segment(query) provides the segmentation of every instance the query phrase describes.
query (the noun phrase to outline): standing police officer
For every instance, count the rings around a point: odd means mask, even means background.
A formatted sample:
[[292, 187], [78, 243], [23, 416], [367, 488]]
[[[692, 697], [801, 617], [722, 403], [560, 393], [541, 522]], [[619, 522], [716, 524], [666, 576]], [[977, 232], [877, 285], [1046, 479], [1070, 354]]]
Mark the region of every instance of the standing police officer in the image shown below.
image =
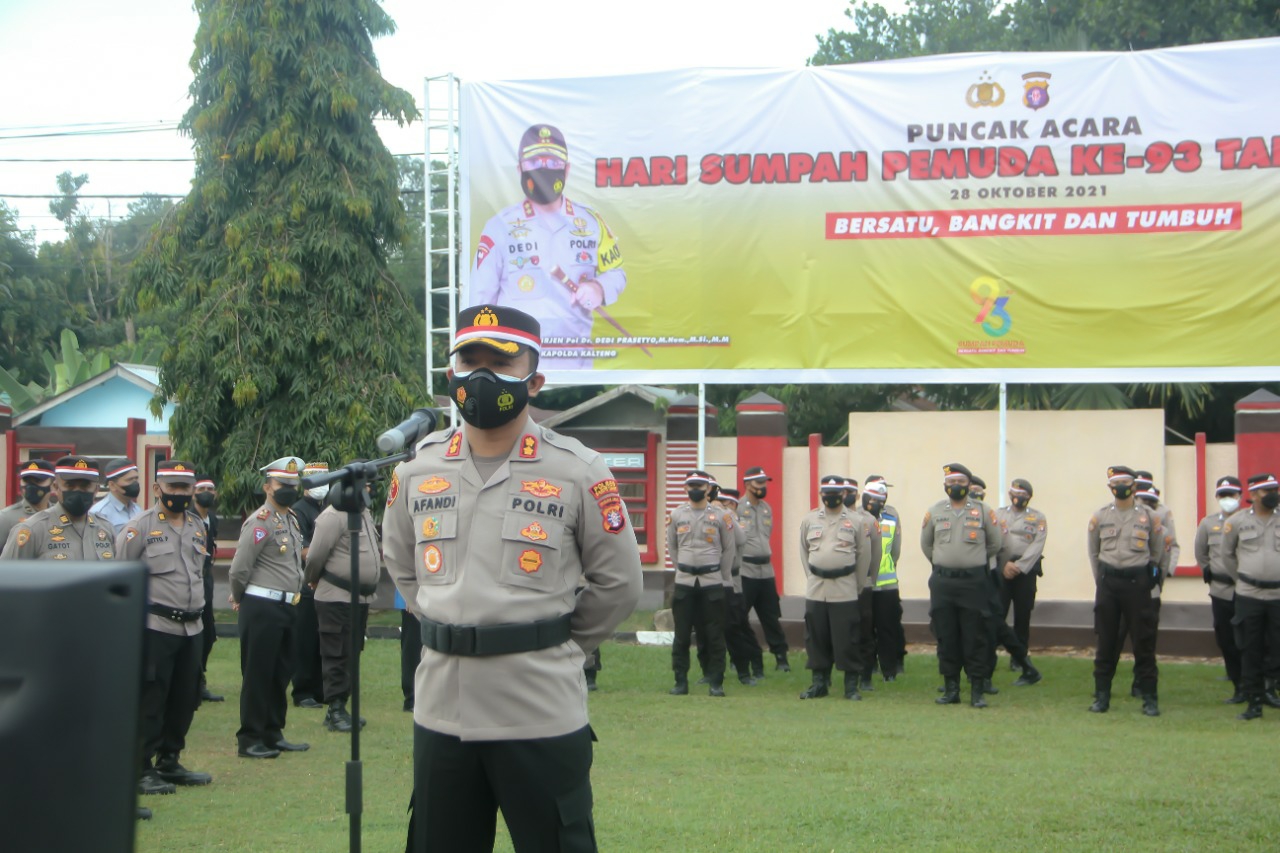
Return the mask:
[[[735, 561], [731, 571], [732, 587], [726, 596], [726, 613], [725, 630], [726, 644], [730, 660], [738, 674], [739, 682], [746, 686], [754, 686], [758, 683], [751, 673], [752, 661], [761, 660], [762, 650], [754, 631], [750, 626], [742, 592], [741, 570], [742, 556], [746, 541], [746, 532], [741, 524], [734, 524], [735, 544]], [[735, 518], [740, 502], [740, 492], [736, 489], [723, 488], [719, 493], [719, 505]]]
[[[742, 581], [744, 605], [748, 613], [754, 608], [770, 652], [775, 655], [777, 671], [789, 672], [787, 640], [780, 624], [781, 611], [774, 570], [771, 561], [772, 552], [770, 541], [773, 523], [771, 506], [766, 502], [767, 484], [771, 479], [760, 466], [747, 468], [743, 478], [746, 501], [739, 504], [737, 520], [746, 531], [747, 539], [742, 559]], [[753, 676], [758, 679], [764, 677], [763, 657], [760, 651], [752, 664]]]
[[[1271, 691], [1264, 691], [1265, 680], [1278, 678], [1275, 650], [1280, 649], [1280, 526], [1276, 521], [1280, 500], [1280, 482], [1272, 473], [1261, 473], [1248, 477], [1248, 484], [1252, 505], [1250, 509], [1239, 511], [1224, 522], [1221, 548], [1225, 570], [1236, 578], [1235, 618], [1242, 660], [1242, 686], [1248, 702], [1247, 710], [1237, 717], [1246, 721], [1261, 717], [1263, 702], [1280, 708], [1280, 699]], [[1266, 657], [1268, 649], [1273, 654], [1269, 662]]]
[[583, 660], [635, 608], [643, 580], [636, 539], [616, 482], [600, 454], [538, 425], [528, 415], [528, 401], [545, 383], [537, 369], [539, 322], [518, 310], [490, 305], [464, 309], [458, 316], [448, 388], [466, 426], [432, 434], [420, 444], [416, 458], [398, 466], [389, 488], [384, 525], [385, 562], [407, 604], [421, 620], [424, 648], [416, 676], [413, 811], [407, 848], [410, 852], [488, 850], [493, 846], [497, 811], [501, 810], [516, 850], [595, 851], [590, 776], [593, 737], [588, 719]]
[[722, 697], [725, 653], [724, 624], [724, 597], [727, 589], [732, 589], [732, 569], [736, 553], [732, 514], [710, 505], [708, 499], [710, 477], [706, 472], [694, 470], [687, 476], [685, 484], [689, 502], [676, 508], [671, 514], [667, 531], [668, 557], [676, 570], [672, 604], [675, 632], [672, 648], [672, 665], [675, 683], [670, 692], [673, 696], [688, 694], [689, 647], [693, 630], [706, 637], [709, 695]]
[[819, 489], [822, 504], [806, 515], [800, 525], [800, 557], [807, 576], [805, 611], [805, 645], [813, 683], [800, 695], [801, 699], [822, 698], [829, 694], [833, 666], [844, 673], [844, 699], [860, 700], [859, 683], [862, 665], [859, 659], [860, 591], [866, 586], [871, 563], [868, 522], [842, 504], [847, 482], [839, 476], [829, 475], [821, 479]]
[[[324, 696], [318, 617], [313, 588], [305, 583], [300, 590], [301, 595], [296, 612], [295, 638], [291, 696], [295, 707], [314, 709], [325, 707], [319, 700]], [[297, 521], [302, 540], [302, 557], [305, 563], [317, 520], [324, 509], [323, 503], [330, 487], [326, 484], [307, 490], [291, 509]], [[330, 466], [325, 462], [307, 462], [303, 469], [303, 477], [327, 473]]]
[[876, 663], [874, 627], [873, 592], [880, 560], [881, 540], [878, 520], [861, 506], [858, 496], [858, 483], [856, 479], [844, 478], [843, 505], [855, 518], [863, 534], [865, 542], [860, 543], [861, 550], [866, 552], [868, 559], [864, 576], [860, 579], [858, 596], [859, 618], [857, 645], [857, 660], [861, 668], [860, 689], [866, 691], [874, 690], [872, 679]]
[[214, 510], [217, 503], [216, 485], [210, 475], [197, 474], [193, 499], [193, 507], [206, 529], [206, 548], [202, 570], [205, 601], [202, 617], [202, 640], [200, 688], [202, 702], [223, 702], [224, 696], [209, 691], [207, 683], [207, 662], [217, 637], [213, 603], [215, 582], [213, 572], [218, 532], [218, 517]]
[[901, 535], [897, 510], [887, 504], [887, 484], [880, 477], [868, 477], [862, 496], [862, 507], [875, 520], [880, 532], [879, 564], [873, 573], [874, 581], [872, 600], [873, 630], [879, 667], [885, 682], [893, 682], [902, 671], [904, 638], [902, 623], [902, 611], [897, 574], [897, 562], [900, 557]]
[[1233, 695], [1225, 700], [1227, 704], [1240, 704], [1246, 700], [1241, 683], [1241, 653], [1236, 641], [1234, 628], [1236, 579], [1233, 573], [1228, 572], [1222, 551], [1223, 528], [1227, 519], [1239, 510], [1242, 487], [1238, 477], [1226, 476], [1216, 482], [1215, 493], [1220, 511], [1208, 515], [1199, 523], [1194, 540], [1194, 553], [1205, 583], [1208, 585], [1216, 640], [1222, 654], [1227, 674], [1234, 687]]
[[300, 530], [290, 507], [297, 502], [303, 460], [288, 455], [263, 468], [265, 504], [245, 520], [228, 574], [233, 609], [238, 611], [242, 680], [240, 710], [241, 724], [237, 734], [238, 756], [248, 758], [275, 758], [283, 751], [306, 751], [310, 744], [288, 742], [283, 738], [288, 703], [286, 693], [294, 658], [296, 608], [303, 579]]
[[127, 522], [144, 512], [136, 500], [140, 493], [140, 479], [137, 465], [133, 460], [125, 458], [115, 460], [105, 468], [104, 476], [107, 486], [108, 494], [90, 508], [91, 513], [104, 519], [113, 527], [112, 536], [117, 535]]
[[1034, 492], [1032, 486], [1026, 479], [1013, 479], [1008, 493], [1010, 504], [997, 510], [997, 518], [1005, 533], [1004, 543], [997, 559], [1000, 582], [1000, 595], [1002, 618], [1007, 620], [1011, 604], [1014, 611], [1014, 632], [1023, 648], [1029, 649], [1030, 622], [1037, 591], [1037, 578], [1042, 575], [1043, 552], [1047, 538], [1047, 519], [1042, 511], [1028, 508]]
[[0, 556], [0, 560], [105, 560], [113, 558], [115, 549], [111, 525], [91, 512], [99, 471], [97, 463], [84, 457], [68, 455], [55, 462], [55, 473], [60, 495], [59, 501], [14, 526]]
[[55, 478], [55, 469], [53, 464], [43, 459], [32, 459], [19, 467], [19, 481], [22, 487], [22, 495], [15, 503], [0, 511], [0, 549], [4, 545], [13, 527], [49, 506], [52, 485]]
[[1095, 627], [1098, 637], [1094, 671], [1095, 699], [1089, 711], [1102, 714], [1109, 710], [1112, 684], [1121, 650], [1121, 621], [1126, 621], [1132, 635], [1134, 654], [1134, 680], [1143, 700], [1143, 714], [1158, 717], [1158, 671], [1155, 652], [1158, 626], [1158, 598], [1153, 593], [1163, 581], [1162, 559], [1166, 552], [1164, 531], [1154, 512], [1144, 505], [1135, 502], [1134, 471], [1126, 466], [1112, 466], [1107, 471], [1109, 488], [1116, 500], [1093, 513], [1088, 526], [1087, 550], [1096, 585], [1095, 608]]
[[971, 472], [958, 462], [943, 466], [945, 498], [932, 506], [923, 519], [921, 547], [933, 570], [929, 580], [931, 617], [936, 631], [940, 674], [944, 676], [944, 694], [936, 700], [938, 704], [959, 704], [959, 678], [962, 666], [970, 679], [972, 707], [988, 707], [982, 693], [990, 672], [984, 615], [988, 607], [988, 564], [1001, 548], [1002, 536], [995, 515], [982, 504], [968, 498]]
[[145, 562], [148, 569], [148, 612], [144, 643], [144, 663], [140, 709], [142, 743], [140, 793], [171, 793], [176, 785], [205, 785], [212, 781], [209, 774], [187, 770], [178, 760], [199, 701], [202, 617], [205, 602], [202, 570], [209, 543], [204, 522], [189, 509], [196, 480], [194, 465], [178, 460], [161, 461], [156, 468], [157, 504], [125, 524], [116, 539], [116, 559]]

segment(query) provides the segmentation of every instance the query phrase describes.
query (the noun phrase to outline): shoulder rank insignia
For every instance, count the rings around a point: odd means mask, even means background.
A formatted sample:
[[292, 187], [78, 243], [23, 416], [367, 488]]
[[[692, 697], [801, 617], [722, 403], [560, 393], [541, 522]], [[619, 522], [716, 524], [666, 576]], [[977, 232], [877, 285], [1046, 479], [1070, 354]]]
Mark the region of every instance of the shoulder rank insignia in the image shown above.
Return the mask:
[[538, 447], [538, 441], [536, 437], [530, 434], [526, 434], [520, 438], [519, 457], [527, 459], [536, 458]]
[[461, 431], [455, 431], [450, 440], [444, 455], [448, 458], [454, 458], [459, 456], [463, 437]]
[[259, 519], [265, 519], [270, 517], [271, 513], [270, 508], [264, 507], [257, 513], [256, 517]]

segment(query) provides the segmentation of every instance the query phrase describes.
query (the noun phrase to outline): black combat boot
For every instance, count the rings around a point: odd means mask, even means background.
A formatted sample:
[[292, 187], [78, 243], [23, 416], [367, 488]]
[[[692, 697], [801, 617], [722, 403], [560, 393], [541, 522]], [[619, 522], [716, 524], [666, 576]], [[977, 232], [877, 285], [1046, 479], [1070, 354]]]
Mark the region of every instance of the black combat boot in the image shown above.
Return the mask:
[[723, 686], [723, 673], [718, 673], [709, 677], [708, 684], [708, 695], [715, 697], [724, 697], [725, 693]]
[[846, 700], [859, 701], [863, 698], [859, 690], [859, 678], [855, 672], [844, 672], [844, 697]]
[[1018, 679], [1014, 682], [1014, 686], [1028, 686], [1033, 685], [1042, 680], [1043, 676], [1034, 666], [1031, 662], [1028, 655], [1016, 665], [1021, 669], [1022, 673]]
[[686, 673], [676, 673], [674, 686], [669, 691], [669, 695], [686, 695], [690, 692]]
[[1263, 704], [1261, 694], [1253, 694], [1248, 699], [1248, 705], [1245, 711], [1237, 716], [1237, 720], [1247, 721], [1263, 717]]
[[800, 699], [826, 698], [829, 694], [829, 671], [821, 669], [814, 669], [812, 672], [812, 683], [805, 691], [800, 694]]
[[598, 688], [595, 670], [584, 670], [586, 686], [587, 692], [595, 692]]
[[345, 701], [337, 699], [329, 703], [323, 722], [326, 729], [333, 732], [346, 733], [352, 731], [352, 720], [345, 708]]
[[1242, 704], [1249, 700], [1242, 691], [1237, 681], [1234, 685], [1234, 691], [1232, 696], [1224, 700], [1224, 704]]
[[138, 793], [144, 795], [166, 795], [175, 793], [176, 789], [175, 785], [162, 779], [154, 768], [147, 768], [141, 774], [138, 785]]
[[776, 670], [780, 672], [792, 672], [788, 660], [786, 652], [775, 655], [776, 661]]
[[1263, 703], [1274, 708], [1280, 708], [1280, 695], [1277, 694], [1277, 690], [1273, 681], [1270, 686], [1263, 692], [1262, 697]]
[[1158, 706], [1157, 694], [1153, 692], [1143, 694], [1142, 699], [1142, 713], [1147, 716], [1154, 717], [1161, 715]]
[[163, 780], [176, 786], [200, 786], [210, 784], [212, 780], [211, 774], [189, 770], [179, 763], [177, 753], [159, 753], [154, 768], [157, 775]]
[[987, 708], [988, 704], [985, 699], [987, 679], [971, 679], [971, 694], [970, 703], [972, 708]]
[[943, 695], [937, 698], [935, 702], [940, 705], [955, 704], [959, 704], [960, 700], [959, 694], [960, 690], [959, 682], [959, 678], [946, 678], [943, 690]]
[[858, 680], [858, 685], [861, 691], [874, 691], [873, 675], [875, 670], [864, 670]]
[[1100, 689], [1095, 692], [1095, 697], [1093, 702], [1087, 710], [1094, 713], [1105, 713], [1109, 710], [1111, 694], [1110, 689]]
[[738, 679], [740, 683], [745, 686], [758, 686], [758, 680], [751, 675], [749, 667], [744, 667], [738, 670]]
[[994, 685], [991, 678], [981, 679], [981, 688], [983, 693], [987, 695], [998, 695], [999, 691]]

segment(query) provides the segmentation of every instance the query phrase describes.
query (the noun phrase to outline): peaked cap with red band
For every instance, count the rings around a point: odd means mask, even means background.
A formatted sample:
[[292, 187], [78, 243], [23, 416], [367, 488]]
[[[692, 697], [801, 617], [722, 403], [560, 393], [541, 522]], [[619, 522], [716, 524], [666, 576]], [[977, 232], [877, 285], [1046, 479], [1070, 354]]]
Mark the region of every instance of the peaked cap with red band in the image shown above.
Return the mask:
[[481, 305], [461, 310], [457, 316], [455, 337], [449, 355], [454, 354], [464, 346], [476, 344], [485, 346], [510, 356], [517, 356], [521, 344], [540, 353], [540, 325], [537, 319], [516, 309], [498, 305]]

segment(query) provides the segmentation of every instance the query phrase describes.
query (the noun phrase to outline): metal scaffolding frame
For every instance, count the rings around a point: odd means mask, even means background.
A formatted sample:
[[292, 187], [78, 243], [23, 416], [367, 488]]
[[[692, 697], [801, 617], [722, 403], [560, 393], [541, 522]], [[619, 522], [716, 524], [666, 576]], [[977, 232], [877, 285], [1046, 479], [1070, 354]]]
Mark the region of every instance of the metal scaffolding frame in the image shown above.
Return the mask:
[[[426, 379], [428, 395], [434, 394], [434, 375], [444, 373], [448, 367], [447, 357], [440, 365], [435, 363], [433, 341], [443, 335], [446, 353], [453, 336], [458, 305], [460, 259], [458, 222], [459, 178], [459, 102], [460, 80], [452, 73], [424, 78], [425, 172], [424, 176], [426, 245], [425, 262]], [[447, 277], [442, 283], [433, 278], [433, 259], [440, 256], [446, 257]], [[446, 316], [438, 316], [435, 299], [439, 294], [447, 297]], [[446, 191], [442, 199], [434, 190], [434, 182], [441, 176], [445, 177]]]

